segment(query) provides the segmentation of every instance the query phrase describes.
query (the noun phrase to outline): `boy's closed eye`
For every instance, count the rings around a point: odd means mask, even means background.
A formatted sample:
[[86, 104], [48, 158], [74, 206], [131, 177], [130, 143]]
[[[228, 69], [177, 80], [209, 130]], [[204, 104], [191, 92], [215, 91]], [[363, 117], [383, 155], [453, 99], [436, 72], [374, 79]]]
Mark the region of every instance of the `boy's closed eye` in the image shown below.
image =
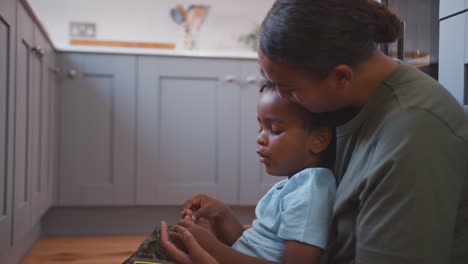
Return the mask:
[[[284, 129], [280, 128], [279, 128], [272, 127], [268, 129], [271, 133], [271, 134], [275, 135], [279, 135], [285, 131]], [[262, 131], [264, 130], [263, 127], [260, 127], [259, 131], [258, 129], [258, 133], [264, 132]]]
[[276, 129], [272, 128], [271, 133], [274, 135], [279, 135], [285, 131], [281, 129]]
[[291, 93], [295, 91], [296, 89], [292, 87], [288, 86], [277, 85], [276, 87], [278, 87], [276, 88], [286, 93]]

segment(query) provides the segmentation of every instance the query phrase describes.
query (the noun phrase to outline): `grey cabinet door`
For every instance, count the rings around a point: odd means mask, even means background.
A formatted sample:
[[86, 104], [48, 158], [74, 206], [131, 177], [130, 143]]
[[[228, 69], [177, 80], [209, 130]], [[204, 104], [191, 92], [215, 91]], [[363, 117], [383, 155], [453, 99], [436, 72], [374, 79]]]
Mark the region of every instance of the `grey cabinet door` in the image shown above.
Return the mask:
[[135, 172], [134, 167], [135, 95], [135, 82], [136, 60], [135, 56], [82, 54], [64, 53], [59, 55], [59, 65], [67, 74], [60, 81], [60, 106], [59, 189], [59, 205], [134, 205]]
[[138, 58], [138, 100], [137, 189], [136, 198], [137, 204], [180, 205], [188, 198], [197, 193], [206, 193], [231, 204], [238, 204], [239, 152], [239, 95], [242, 85], [238, 82], [239, 66], [238, 61], [214, 59], [170, 57], [155, 57], [143, 56]]
[[37, 129], [39, 139], [38, 158], [38, 175], [33, 195], [34, 201], [38, 206], [34, 206], [33, 217], [38, 221], [50, 206], [50, 194], [52, 191], [49, 170], [49, 160], [51, 157], [49, 152], [50, 142], [49, 134], [51, 126], [50, 121], [49, 105], [52, 103], [51, 98], [51, 86], [54, 82], [49, 78], [54, 78], [53, 74], [51, 74], [51, 57], [53, 53], [49, 44], [43, 36], [38, 30], [35, 30], [35, 43], [39, 46], [43, 53], [36, 54], [40, 61], [38, 69], [38, 77], [41, 79], [34, 82], [39, 84], [38, 108], [39, 122]]
[[439, 81], [454, 95], [458, 102], [462, 104], [464, 103], [465, 83], [465, 38], [466, 14], [464, 13], [441, 21], [440, 26], [439, 62]]
[[242, 75], [243, 87], [241, 90], [241, 105], [240, 109], [241, 117], [241, 122], [239, 131], [241, 136], [241, 143], [240, 155], [241, 159], [240, 166], [240, 205], [256, 205], [258, 201], [275, 183], [285, 178], [270, 175], [266, 173], [263, 164], [259, 163], [259, 158], [256, 152], [257, 146], [257, 139], [259, 127], [257, 119], [257, 104], [260, 94], [259, 89], [263, 78], [260, 74], [260, 69], [257, 61], [242, 61]]
[[47, 157], [46, 164], [43, 165], [43, 173], [46, 175], [44, 180], [45, 182], [46, 193], [45, 210], [49, 208], [55, 203], [56, 189], [57, 147], [58, 137], [57, 128], [57, 78], [58, 68], [56, 65], [56, 56], [54, 51], [50, 45], [47, 45], [45, 54], [47, 69], [44, 69], [44, 76], [47, 76], [46, 81], [47, 82], [45, 86], [48, 90], [46, 93], [48, 103], [44, 105], [46, 115], [48, 120], [47, 125], [45, 128], [46, 139], [44, 139], [47, 145], [46, 151], [43, 155]]
[[466, 8], [465, 5], [466, 0], [440, 0], [439, 17], [439, 18], [443, 18], [456, 13], [462, 11]]
[[39, 50], [43, 50], [46, 42], [37, 27], [34, 27], [33, 51], [31, 55], [32, 73], [31, 87], [29, 95], [29, 114], [30, 120], [28, 132], [30, 149], [28, 158], [29, 162], [28, 173], [31, 178], [32, 218], [33, 223], [38, 223], [44, 212], [44, 205], [46, 197], [45, 181], [43, 171], [43, 159], [47, 159], [47, 156], [43, 156], [43, 150], [46, 146], [43, 140], [43, 128], [45, 125], [43, 106], [45, 102], [44, 96], [46, 93], [44, 70], [46, 67], [45, 59]]
[[15, 93], [14, 86], [14, 79], [16, 27], [16, 0], [0, 1], [0, 255], [11, 246], [13, 202], [13, 165], [14, 143], [14, 98]]
[[25, 233], [27, 233], [32, 226], [32, 200], [31, 193], [33, 175], [31, 175], [33, 162], [31, 158], [33, 151], [31, 140], [33, 138], [31, 129], [32, 119], [31, 113], [33, 108], [30, 104], [34, 93], [32, 85], [32, 61], [33, 33], [33, 22], [22, 6], [18, 4], [17, 13], [16, 79], [16, 89], [15, 130], [15, 162], [14, 170], [15, 174], [14, 189], [14, 240], [17, 241], [22, 238]]

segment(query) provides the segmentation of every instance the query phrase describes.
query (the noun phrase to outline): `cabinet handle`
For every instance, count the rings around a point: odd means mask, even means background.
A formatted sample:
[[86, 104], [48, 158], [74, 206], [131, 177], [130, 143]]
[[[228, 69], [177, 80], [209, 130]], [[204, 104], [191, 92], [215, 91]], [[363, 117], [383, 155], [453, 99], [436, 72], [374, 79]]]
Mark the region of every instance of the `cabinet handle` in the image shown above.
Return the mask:
[[235, 82], [237, 81], [237, 77], [233, 75], [229, 75], [225, 77], [225, 80], [228, 82], [233, 83], [231, 82]]
[[58, 67], [52, 67], [51, 70], [51, 72], [55, 74], [56, 75], [58, 75], [61, 71], [62, 70]]
[[249, 84], [253, 84], [257, 83], [257, 77], [255, 76], [248, 76], [246, 79], [246, 80]]
[[69, 71], [68, 69], [67, 76], [71, 79], [73, 79], [77, 76], [78, 72], [74, 69], [70, 69]]
[[38, 53], [38, 52], [40, 48], [40, 46], [38, 45], [36, 45], [32, 47], [32, 52], [37, 53]]
[[42, 57], [44, 55], [44, 51], [41, 47], [40, 45], [36, 45], [32, 48], [32, 52], [36, 53], [39, 57]]

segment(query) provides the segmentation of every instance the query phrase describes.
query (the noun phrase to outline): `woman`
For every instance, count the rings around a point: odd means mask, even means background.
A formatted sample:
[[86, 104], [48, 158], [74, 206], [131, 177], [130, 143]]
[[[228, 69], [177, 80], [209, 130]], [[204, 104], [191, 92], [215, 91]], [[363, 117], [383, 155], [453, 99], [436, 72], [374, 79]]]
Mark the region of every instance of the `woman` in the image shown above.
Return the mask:
[[[337, 129], [337, 153], [335, 169], [338, 184], [333, 212], [333, 228], [327, 253], [329, 263], [468, 263], [468, 147], [468, 121], [462, 108], [448, 91], [433, 79], [404, 62], [393, 60], [380, 52], [376, 44], [394, 42], [401, 35], [401, 21], [383, 5], [369, 0], [277, 0], [267, 15], [262, 25], [259, 42], [259, 61], [265, 77], [280, 95], [314, 112], [333, 112], [341, 121]], [[204, 207], [203, 202], [197, 201], [192, 207]]]

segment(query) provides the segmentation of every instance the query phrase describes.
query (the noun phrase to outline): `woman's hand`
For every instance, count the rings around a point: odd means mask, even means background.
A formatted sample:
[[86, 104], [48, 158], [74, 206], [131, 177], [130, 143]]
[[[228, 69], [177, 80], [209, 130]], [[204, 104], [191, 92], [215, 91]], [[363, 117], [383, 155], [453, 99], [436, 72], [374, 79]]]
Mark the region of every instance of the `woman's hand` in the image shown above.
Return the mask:
[[[189, 230], [183, 225], [178, 225], [174, 228], [174, 232], [171, 233], [171, 238], [176, 240], [183, 244], [187, 251], [187, 253], [176, 247], [173, 243], [169, 241], [169, 237], [167, 225], [163, 220], [160, 227], [160, 238], [161, 246], [166, 250], [169, 255], [175, 259], [177, 263], [184, 264], [219, 264], [211, 255], [200, 246], [197, 241]], [[184, 224], [190, 228], [194, 229], [192, 225], [197, 226], [192, 223]], [[194, 230], [195, 233], [199, 234], [200, 231]], [[212, 236], [206, 229], [205, 231]], [[205, 229], [201, 227], [197, 228]]]

